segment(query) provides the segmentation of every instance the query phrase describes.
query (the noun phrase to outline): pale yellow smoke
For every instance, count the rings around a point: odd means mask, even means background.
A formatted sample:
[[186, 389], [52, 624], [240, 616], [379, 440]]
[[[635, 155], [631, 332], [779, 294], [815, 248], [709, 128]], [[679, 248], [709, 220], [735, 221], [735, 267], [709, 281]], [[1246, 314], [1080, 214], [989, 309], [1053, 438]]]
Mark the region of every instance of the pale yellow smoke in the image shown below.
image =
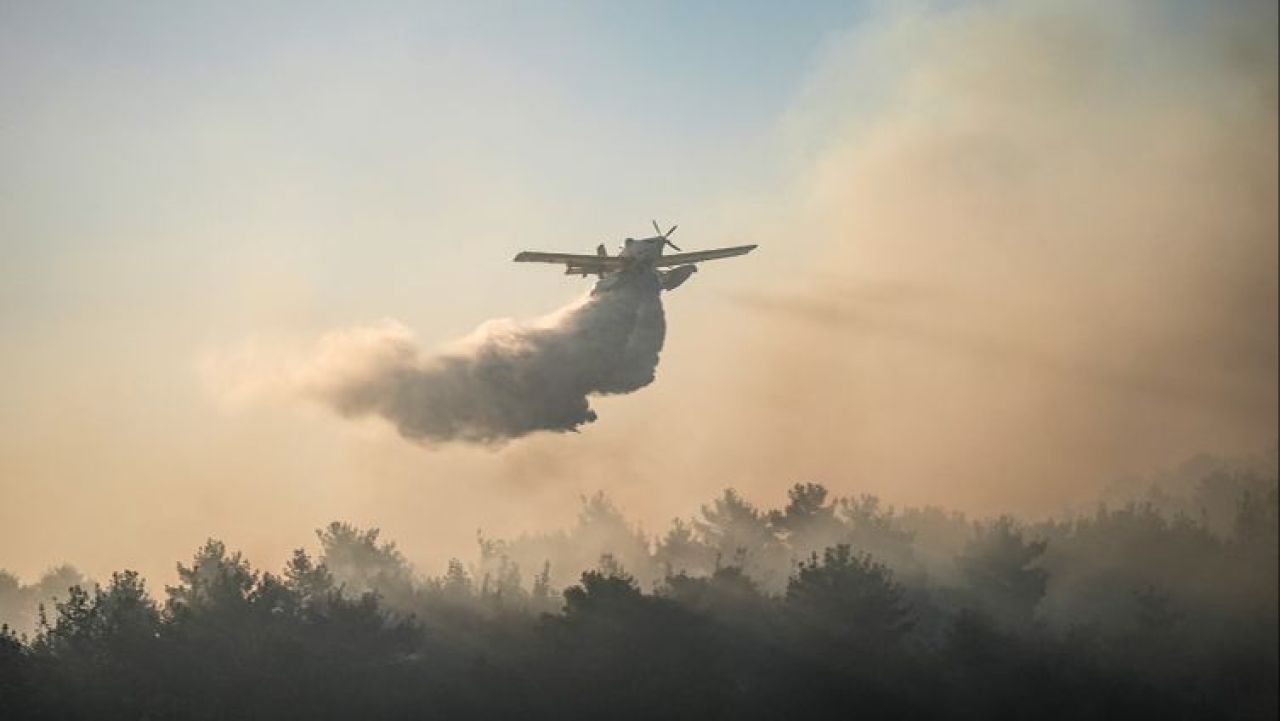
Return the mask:
[[819, 264], [790, 288], [742, 294], [743, 309], [756, 311], [749, 338], [761, 361], [750, 365], [755, 406], [725, 415], [737, 424], [737, 475], [808, 475], [868, 486], [898, 499], [982, 508], [1044, 510], [1084, 499], [1114, 476], [1171, 462], [1198, 449], [1234, 452], [1263, 449], [1277, 436], [1277, 124], [1275, 5], [1262, 2], [1179, 9], [1166, 4], [1017, 3], [886, 15], [835, 43], [791, 123], [797, 138], [826, 137], [812, 152], [812, 172], [802, 185], [797, 227], [818, 239]]
[[477, 520], [493, 533], [565, 523], [573, 495], [603, 489], [652, 532], [732, 485], [760, 504], [780, 504], [787, 483], [821, 481], [839, 494], [873, 492], [893, 503], [934, 504], [977, 512], [1050, 513], [1092, 501], [1119, 476], [1149, 473], [1202, 450], [1228, 454], [1263, 451], [1275, 441], [1277, 396], [1276, 58], [1274, 8], [1261, 3], [1177, 9], [1165, 4], [1016, 3], [924, 11], [890, 9], [831, 42], [785, 127], [795, 153], [792, 176], [770, 204], [739, 203], [707, 241], [761, 242], [760, 252], [740, 263], [713, 265], [668, 300], [671, 336], [656, 385], [605, 409], [602, 422], [580, 437], [531, 437], [483, 463], [493, 507], [527, 508], [519, 524]]
[[[138, 353], [84, 357], [97, 340], [136, 332], [132, 320], [105, 321], [86, 337], [53, 327], [40, 357], [76, 358], [74, 369], [33, 362], [10, 391], [25, 420], [12, 424], [3, 459], [3, 563], [30, 581], [47, 565], [70, 560], [98, 578], [124, 566], [139, 568], [157, 584], [172, 580], [172, 564], [213, 534], [274, 569], [319, 526], [335, 518], [383, 528], [425, 572], [438, 572], [449, 555], [472, 555], [477, 528], [492, 538], [571, 524], [578, 497], [602, 489], [651, 532], [732, 485], [761, 504], [779, 504], [789, 482], [819, 480], [838, 494], [874, 492], [892, 503], [932, 503], [974, 511], [1046, 512], [1091, 500], [1115, 476], [1149, 471], [1200, 450], [1233, 453], [1266, 449], [1277, 433], [1277, 120], [1275, 3], [988, 2], [942, 9], [890, 4], [830, 40], [782, 128], [780, 145], [792, 151], [774, 191], [732, 196], [682, 222], [688, 248], [754, 242], [762, 246], [747, 258], [715, 262], [666, 299], [670, 331], [655, 383], [632, 395], [593, 401], [601, 417], [579, 434], [535, 434], [498, 449], [450, 447], [428, 451], [402, 440], [379, 418], [357, 426], [320, 410], [248, 402], [308, 384], [297, 359], [314, 360], [321, 329], [396, 314], [429, 346], [471, 327], [463, 285], [405, 290], [405, 302], [313, 315], [286, 304], [277, 314], [253, 286], [232, 312], [276, 318], [260, 340], [234, 353], [212, 353], [201, 370], [213, 393], [204, 395], [183, 366], [207, 330], [197, 324], [137, 335]], [[335, 349], [366, 341], [392, 354], [412, 342], [405, 327], [385, 326], [366, 337], [334, 337]], [[501, 289], [492, 304], [521, 316], [558, 304]], [[527, 189], [485, 187], [484, 196], [460, 203], [506, 208]], [[551, 209], [516, 206], [509, 237]], [[468, 223], [455, 220], [439, 237], [469, 237]], [[286, 343], [266, 338], [281, 330], [300, 336]], [[334, 374], [312, 365], [312, 385]], [[215, 414], [208, 395], [236, 410]], [[306, 265], [289, 262], [290, 272], [310, 279]], [[384, 230], [374, 211], [361, 227]], [[283, 281], [268, 272], [271, 299]]]
[[1172, 464], [1199, 450], [1234, 453], [1264, 450], [1276, 437], [1276, 56], [1273, 8], [1261, 3], [1175, 10], [1164, 4], [988, 3], [943, 11], [889, 10], [832, 40], [786, 124], [794, 171], [770, 204], [738, 202], [700, 243], [761, 242], [761, 251], [746, 260], [713, 265], [669, 299], [670, 339], [655, 385], [629, 397], [600, 400], [602, 420], [578, 436], [534, 435], [497, 451], [422, 451], [386, 433], [349, 444], [345, 465], [363, 491], [360, 517], [386, 528], [426, 570], [440, 567], [444, 553], [466, 553], [471, 528], [499, 536], [569, 524], [578, 495], [603, 489], [652, 532], [731, 485], [761, 504], [780, 503], [787, 483], [820, 480], [838, 493], [874, 492], [893, 503], [931, 503], [978, 512], [1050, 512], [1092, 500], [1116, 477]]

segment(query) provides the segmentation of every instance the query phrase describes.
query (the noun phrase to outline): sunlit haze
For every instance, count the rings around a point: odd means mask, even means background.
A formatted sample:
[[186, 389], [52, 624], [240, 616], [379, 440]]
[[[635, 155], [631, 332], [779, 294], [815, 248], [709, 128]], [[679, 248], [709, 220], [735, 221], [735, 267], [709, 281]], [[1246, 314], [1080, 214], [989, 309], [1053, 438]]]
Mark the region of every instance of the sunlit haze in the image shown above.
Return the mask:
[[[779, 505], [794, 482], [819, 481], [837, 495], [877, 494], [885, 503], [1042, 517], [1093, 504], [1115, 482], [1173, 467], [1195, 453], [1273, 455], [1277, 433], [1277, 56], [1275, 3], [1087, 2], [874, 3], [5, 3], [0, 8], [0, 346], [0, 566], [27, 580], [64, 561], [97, 578], [131, 567], [161, 585], [211, 535], [270, 569], [332, 519], [380, 529], [425, 573], [474, 554], [477, 531], [500, 538], [572, 524], [581, 498], [602, 491], [650, 533], [731, 487], [761, 504]], [[709, 263], [664, 300], [667, 329], [654, 383], [627, 395], [592, 398], [597, 420], [569, 433], [540, 432], [496, 443], [415, 443], [382, 417], [344, 417], [281, 380], [333, 333], [396, 324], [426, 350], [448, 346], [494, 319], [534, 320], [581, 299], [592, 282], [510, 260], [521, 249], [585, 253], [650, 234], [650, 220], [681, 226], [674, 238], [686, 250], [759, 243], [752, 255]]]

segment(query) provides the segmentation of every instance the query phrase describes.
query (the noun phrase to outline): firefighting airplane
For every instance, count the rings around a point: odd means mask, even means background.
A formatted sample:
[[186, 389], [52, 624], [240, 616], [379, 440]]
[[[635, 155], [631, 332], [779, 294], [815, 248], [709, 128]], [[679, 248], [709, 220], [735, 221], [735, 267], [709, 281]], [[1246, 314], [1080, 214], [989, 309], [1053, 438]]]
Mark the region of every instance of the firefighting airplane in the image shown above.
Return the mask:
[[[593, 274], [602, 280], [593, 292], [598, 293], [611, 287], [610, 280], [648, 270], [658, 273], [663, 289], [672, 290], [680, 285], [698, 269], [694, 263], [746, 254], [756, 248], [755, 244], [684, 253], [668, 237], [678, 228], [674, 225], [663, 234], [657, 223], [653, 221], [656, 236], [640, 239], [626, 238], [619, 254], [611, 257], [603, 244], [599, 245], [595, 255], [525, 251], [515, 255], [514, 262], [539, 262], [565, 265], [565, 274], [586, 276]], [[669, 246], [678, 252], [672, 255], [663, 255], [664, 246]], [[676, 266], [668, 271], [657, 270], [658, 268]]]

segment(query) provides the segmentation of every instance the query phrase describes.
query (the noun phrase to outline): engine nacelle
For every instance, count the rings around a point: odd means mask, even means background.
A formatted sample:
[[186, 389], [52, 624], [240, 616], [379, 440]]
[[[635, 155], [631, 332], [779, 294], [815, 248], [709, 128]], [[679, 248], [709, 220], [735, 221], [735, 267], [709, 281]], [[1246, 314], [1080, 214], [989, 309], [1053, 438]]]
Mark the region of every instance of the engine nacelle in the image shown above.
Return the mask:
[[659, 273], [663, 290], [672, 290], [676, 288], [686, 281], [693, 273], [697, 271], [697, 266], [692, 264], [675, 267], [671, 270]]

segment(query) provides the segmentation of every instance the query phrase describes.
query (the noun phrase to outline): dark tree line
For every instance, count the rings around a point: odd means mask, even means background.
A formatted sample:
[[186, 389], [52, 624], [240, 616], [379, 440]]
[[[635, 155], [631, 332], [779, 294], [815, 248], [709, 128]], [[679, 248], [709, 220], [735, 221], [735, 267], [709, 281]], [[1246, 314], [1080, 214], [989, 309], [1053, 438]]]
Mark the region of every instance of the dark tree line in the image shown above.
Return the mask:
[[[318, 532], [319, 553], [298, 550], [279, 573], [261, 571], [214, 539], [178, 568], [178, 583], [154, 594], [136, 573], [125, 571], [92, 588], [70, 574], [71, 588], [56, 604], [44, 607], [33, 634], [0, 633], [0, 717], [64, 719], [377, 718], [1133, 718], [1274, 718], [1277, 710], [1277, 502], [1275, 477], [1229, 478], [1210, 474], [1196, 492], [1235, 494], [1232, 505], [1213, 497], [1220, 518], [1198, 517], [1148, 501], [1031, 525], [1006, 517], [976, 522], [935, 508], [894, 510], [869, 497], [834, 499], [819, 484], [796, 485], [781, 510], [760, 510], [731, 490], [659, 537], [649, 538], [631, 526], [603, 496], [585, 499], [578, 525], [564, 532], [504, 541], [481, 538], [478, 563], [451, 562], [442, 576], [420, 579], [397, 548], [374, 531], [335, 522]], [[27, 592], [13, 579], [9, 602]]]

